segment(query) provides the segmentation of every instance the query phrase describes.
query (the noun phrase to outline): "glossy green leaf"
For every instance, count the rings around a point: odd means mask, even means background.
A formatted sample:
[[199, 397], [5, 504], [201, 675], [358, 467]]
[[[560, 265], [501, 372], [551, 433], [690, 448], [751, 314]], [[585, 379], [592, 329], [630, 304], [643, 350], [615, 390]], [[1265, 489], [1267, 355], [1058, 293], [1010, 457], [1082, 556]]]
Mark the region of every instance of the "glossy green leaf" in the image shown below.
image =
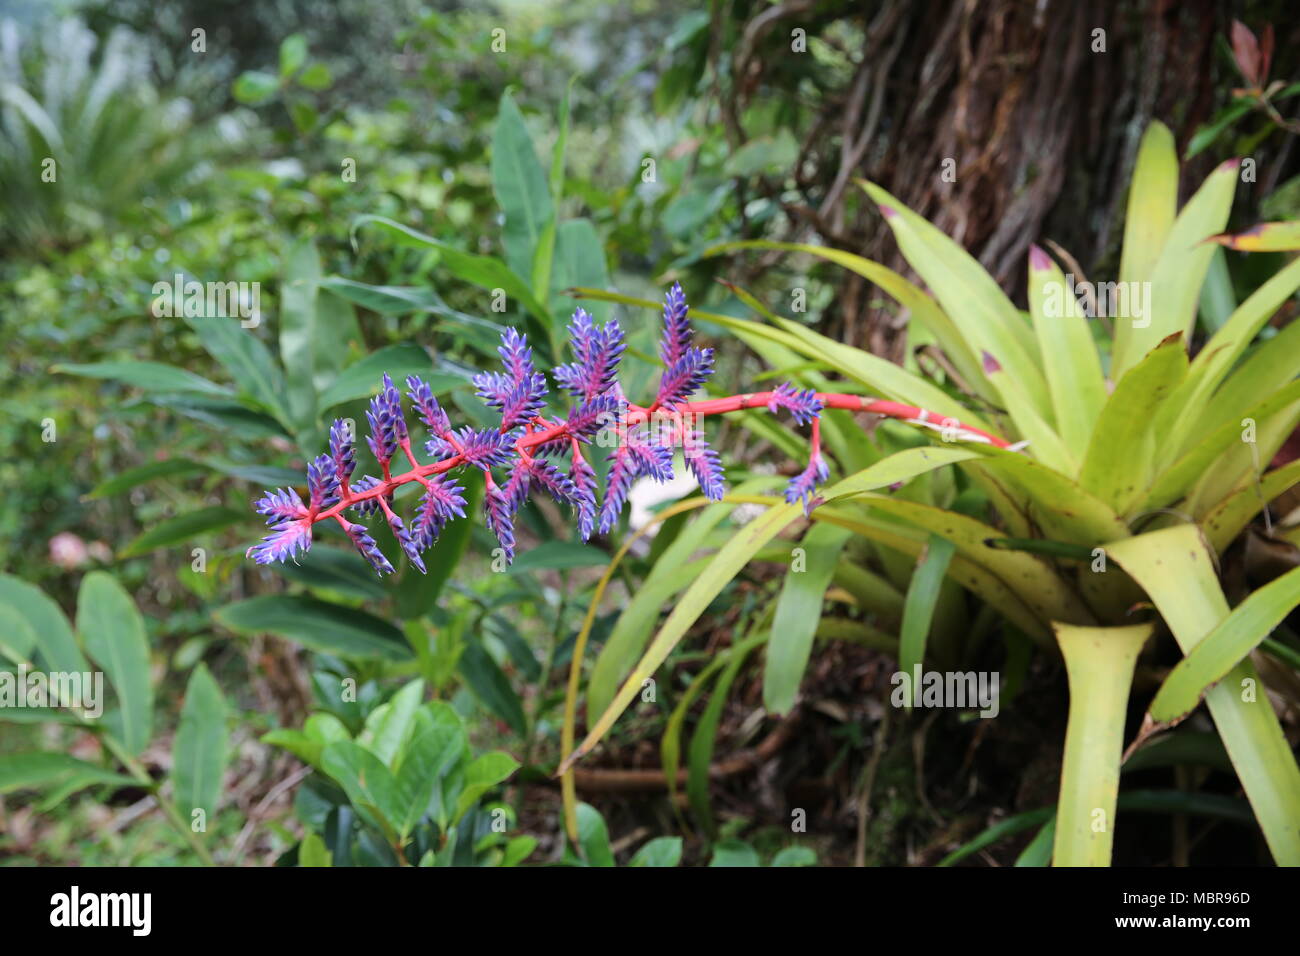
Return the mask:
[[1054, 628], [1065, 662], [1071, 693], [1052, 859], [1056, 866], [1109, 866], [1111, 858], [1127, 705], [1137, 656], [1153, 632], [1152, 624], [1098, 628], [1056, 624]]
[[[37, 586], [6, 573], [0, 573], [0, 604], [8, 605], [26, 620], [36, 640], [34, 647], [48, 670], [72, 673], [84, 673], [90, 670], [66, 616], [58, 605]], [[23, 653], [31, 652], [32, 648], [25, 648]]]
[[113, 788], [138, 785], [138, 781], [102, 768], [62, 753], [50, 752], [0, 754], [0, 795], [26, 789], [47, 790], [74, 786], [78, 789], [94, 785], [107, 785]]
[[[924, 663], [929, 632], [942, 585], [956, 547], [951, 540], [932, 533], [927, 541], [907, 591], [899, 639], [899, 670], [908, 674], [914, 673]], [[918, 684], [913, 690], [919, 698], [920, 688]], [[913, 705], [910, 700], [907, 705], [909, 711]]]
[[182, 368], [150, 361], [110, 361], [105, 362], [82, 364], [58, 364], [51, 367], [51, 372], [117, 381], [146, 391], [167, 392], [195, 392], [213, 395], [232, 395], [229, 389]]
[[247, 520], [248, 514], [220, 506], [212, 506], [189, 512], [158, 522], [135, 538], [118, 555], [123, 558], [138, 556], [157, 549], [177, 545], [190, 545], [199, 537]]
[[215, 612], [216, 619], [227, 628], [245, 635], [272, 633], [314, 650], [348, 658], [399, 661], [409, 660], [411, 652], [401, 631], [387, 622], [360, 610], [326, 602], [306, 596], [266, 595], [226, 605]]
[[131, 755], [139, 754], [152, 738], [153, 696], [150, 669], [149, 643], [143, 620], [132, 599], [114, 577], [104, 571], [92, 571], [83, 578], [78, 595], [77, 614], [77, 633], [87, 654], [101, 667], [117, 693], [120, 717], [120, 740]]
[[1300, 602], [1300, 568], [1296, 568], [1253, 592], [1192, 649], [1170, 672], [1149, 708], [1150, 717], [1158, 723], [1171, 723], [1181, 719], [1194, 709], [1206, 688], [1222, 679], [1239, 662], [1248, 656]]
[[491, 167], [493, 190], [504, 217], [503, 240], [508, 265], [517, 276], [531, 276], [534, 251], [546, 224], [555, 214], [546, 178], [522, 116], [510, 93], [506, 92], [501, 98], [492, 140]]
[[[1205, 701], [1278, 865], [1300, 865], [1300, 831], [1294, 825], [1300, 817], [1300, 771], [1253, 665], [1244, 659], [1206, 693]], [[1144, 588], [1169, 627], [1184, 654], [1189, 654], [1230, 612], [1218, 583], [1208, 548], [1197, 527], [1185, 524], [1124, 539], [1107, 546], [1107, 553]]]
[[207, 471], [209, 467], [201, 463], [182, 458], [170, 458], [123, 471], [99, 484], [87, 494], [87, 498], [95, 499], [113, 496], [160, 478], [173, 477]]
[[215, 816], [222, 790], [222, 777], [227, 757], [228, 736], [226, 726], [228, 710], [224, 695], [204, 664], [200, 663], [192, 673], [187, 686], [179, 724], [173, 744], [173, 776], [175, 804], [183, 819], [188, 821], [195, 809], [202, 809], [210, 822]]

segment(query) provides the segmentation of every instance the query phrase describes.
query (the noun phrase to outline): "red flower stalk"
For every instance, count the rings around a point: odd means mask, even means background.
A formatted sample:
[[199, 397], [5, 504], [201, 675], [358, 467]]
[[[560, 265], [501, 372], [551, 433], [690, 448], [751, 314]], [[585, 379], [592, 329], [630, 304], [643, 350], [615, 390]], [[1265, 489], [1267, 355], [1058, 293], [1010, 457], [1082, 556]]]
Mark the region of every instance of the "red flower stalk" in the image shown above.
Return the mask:
[[[394, 571], [364, 526], [344, 516], [382, 514], [410, 562], [424, 572], [422, 554], [451, 519], [465, 516], [463, 489], [449, 472], [472, 467], [485, 473], [485, 518], [510, 562], [516, 550], [512, 519], [530, 492], [540, 489], [576, 508], [580, 536], [588, 540], [596, 525], [596, 477], [581, 448], [599, 436], [616, 439], [598, 521], [601, 534], [612, 529], [636, 478], [672, 479], [672, 447], [681, 444], [686, 462], [707, 497], [718, 501], [724, 493], [721, 462], [695, 425], [700, 418], [751, 408], [786, 409], [798, 425], [811, 425], [811, 452], [808, 466], [790, 481], [784, 497], [812, 509], [817, 484], [829, 476], [820, 445], [820, 414], [825, 407], [863, 411], [957, 434], [962, 439], [1007, 447], [1006, 440], [916, 407], [854, 395], [819, 393], [785, 384], [773, 390], [698, 401], [689, 400], [713, 372], [713, 350], [694, 347], [682, 288], [675, 284], [666, 297], [661, 355], [666, 365], [655, 400], [644, 407], [626, 401], [616, 376], [624, 347], [622, 329], [613, 320], [598, 328], [585, 310], [577, 309], [569, 329], [575, 362], [552, 370], [552, 378], [574, 402], [566, 418], [544, 417], [546, 377], [535, 370], [526, 337], [509, 328], [502, 334], [502, 370], [474, 376], [478, 396], [502, 414], [498, 429], [455, 429], [425, 382], [414, 376], [407, 378], [408, 395], [430, 435], [424, 451], [435, 460], [422, 463], [413, 452], [399, 392], [387, 374], [366, 415], [371, 431], [367, 442], [383, 476], [354, 479], [355, 439], [342, 419], [333, 422], [329, 451], [309, 463], [307, 503], [292, 488], [268, 492], [255, 503], [272, 532], [247, 552], [258, 564], [282, 562], [310, 548], [314, 525], [334, 519], [379, 575]], [[415, 481], [425, 488], [409, 527], [391, 508], [394, 490]], [[393, 475], [399, 453], [411, 467]], [[568, 457], [567, 475], [551, 462]], [[505, 472], [504, 482], [494, 476], [494, 469]]]

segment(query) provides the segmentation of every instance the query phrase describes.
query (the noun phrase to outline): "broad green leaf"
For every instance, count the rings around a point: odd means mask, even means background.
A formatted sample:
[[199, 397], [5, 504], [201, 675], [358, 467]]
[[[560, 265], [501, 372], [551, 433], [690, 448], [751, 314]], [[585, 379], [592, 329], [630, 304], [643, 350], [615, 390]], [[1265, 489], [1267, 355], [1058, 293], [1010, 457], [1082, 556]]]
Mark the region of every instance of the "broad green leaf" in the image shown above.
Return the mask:
[[752, 846], [742, 841], [736, 840], [724, 840], [715, 844], [708, 867], [757, 867], [761, 866], [760, 858]]
[[492, 139], [491, 169], [493, 189], [504, 217], [503, 240], [508, 265], [517, 276], [531, 276], [534, 252], [545, 225], [555, 214], [545, 176], [522, 116], [510, 93], [502, 94]]
[[139, 754], [152, 738], [153, 694], [150, 671], [149, 644], [144, 622], [131, 597], [111, 574], [101, 571], [92, 571], [83, 578], [78, 594], [77, 631], [86, 653], [99, 664], [116, 690], [120, 711], [120, 740], [130, 755]]
[[972, 350], [982, 359], [986, 352], [1008, 373], [1003, 386], [999, 388], [1011, 416], [1019, 423], [1013, 399], [1022, 399], [1051, 427], [1051, 403], [1043, 373], [1037, 363], [1037, 347], [1028, 324], [981, 264], [955, 242], [880, 187], [869, 183], [860, 184], [886, 214], [886, 219], [904, 256], [933, 292], [940, 305], [956, 324]]
[[1071, 693], [1054, 840], [1053, 861], [1056, 866], [1109, 866], [1111, 857], [1127, 704], [1138, 654], [1153, 632], [1152, 624], [1098, 628], [1057, 624], [1053, 626], [1065, 661]]
[[314, 423], [317, 410], [317, 398], [315, 384], [317, 342], [322, 332], [318, 327], [318, 290], [321, 277], [321, 263], [314, 242], [309, 238], [302, 238], [291, 244], [285, 252], [280, 294], [279, 335], [280, 358], [285, 371], [285, 399], [293, 426], [302, 432]]
[[681, 837], [658, 837], [647, 842], [636, 852], [628, 863], [629, 867], [676, 867], [679, 863], [681, 858], [683, 842]]
[[265, 102], [275, 95], [279, 87], [279, 82], [275, 76], [261, 71], [246, 71], [235, 80], [232, 90], [233, 95], [237, 102], [247, 105], [255, 106]]
[[114, 380], [150, 392], [194, 392], [212, 395], [231, 395], [231, 391], [227, 388], [182, 368], [150, 361], [110, 361], [87, 364], [59, 364], [51, 367], [51, 372], [70, 374], [85, 377]]
[[[979, 563], [957, 554], [950, 564], [949, 577], [993, 607], [1024, 632], [1045, 645], [1049, 641], [1048, 618], [1037, 615], [1016, 592], [999, 577]], [[814, 521], [832, 523], [914, 559], [919, 557], [928, 536], [921, 528], [884, 520], [867, 514], [857, 514], [839, 508], [822, 506], [814, 510], [812, 517]]]
[[459, 661], [459, 669], [466, 683], [487, 709], [509, 725], [511, 729], [520, 734], [526, 733], [527, 723], [522, 703], [501, 668], [478, 640], [471, 640], [464, 648]]
[[220, 800], [222, 777], [227, 757], [228, 736], [226, 726], [228, 708], [221, 689], [201, 662], [192, 673], [187, 686], [179, 724], [173, 744], [173, 776], [176, 805], [183, 819], [189, 822], [193, 810], [202, 809], [209, 821], [214, 817]]
[[769, 867], [794, 867], [815, 866], [817, 862], [817, 855], [810, 847], [790, 846], [778, 851], [770, 862]]
[[1091, 438], [1079, 477], [1079, 485], [1118, 513], [1126, 513], [1143, 500], [1155, 471], [1159, 436], [1152, 425], [1163, 402], [1169, 399], [1187, 374], [1188, 360], [1181, 334], [1175, 334], [1162, 342], [1120, 380], [1102, 409]]
[[502, 261], [493, 257], [469, 253], [389, 219], [373, 215], [363, 215], [353, 221], [353, 233], [365, 226], [374, 225], [395, 238], [402, 245], [433, 249], [440, 251], [442, 264], [453, 274], [459, 278], [489, 292], [499, 288], [504, 290], [509, 298], [518, 300], [526, 310], [547, 327], [550, 320], [547, 309], [536, 299], [528, 283], [514, 272]]
[[[899, 670], [908, 674], [914, 673], [924, 662], [928, 638], [941, 587], [955, 550], [955, 543], [931, 532], [907, 591], [899, 638]], [[919, 683], [913, 688], [918, 701], [920, 688]], [[914, 701], [908, 701], [907, 708], [911, 710]]]
[[332, 855], [321, 837], [315, 833], [309, 831], [304, 836], [299, 846], [298, 857], [298, 866], [303, 867], [333, 867]]
[[[1300, 817], [1300, 771], [1253, 665], [1244, 659], [1205, 694], [1206, 703], [1278, 865], [1300, 865], [1300, 831], [1294, 824]], [[1136, 536], [1107, 545], [1107, 553], [1144, 588], [1169, 627], [1184, 654], [1189, 654], [1230, 612], [1216, 576], [1208, 547], [1195, 526], [1185, 524]]]
[[1092, 547], [1128, 534], [1127, 525], [1109, 506], [1068, 477], [1045, 466], [1024, 455], [988, 445], [969, 445], [987, 458], [981, 465], [990, 475], [1007, 484], [1023, 504], [1025, 516], [1040, 528], [1043, 535], [1049, 539]]
[[[443, 588], [454, 569], [458, 567], [468, 545], [474, 522], [463, 520], [453, 522], [445, 528], [424, 557], [428, 573], [419, 576], [411, 566], [405, 571], [397, 593], [397, 612], [403, 619], [410, 620], [424, 616], [436, 605]], [[462, 478], [467, 515], [476, 514], [482, 495], [484, 484], [482, 476], [474, 472]]]
[[734, 646], [727, 654], [727, 662], [714, 686], [706, 707], [695, 727], [688, 749], [687, 795], [694, 814], [702, 829], [710, 835], [716, 834], [717, 828], [711, 812], [709, 796], [713, 755], [717, 731], [722, 719], [730, 689], [751, 650], [758, 644], [750, 638]]
[[281, 42], [279, 49], [279, 55], [280, 77], [285, 78], [290, 77], [304, 65], [307, 55], [307, 42], [305, 36], [300, 33], [294, 33], [284, 38]]
[[1210, 339], [1192, 363], [1188, 380], [1171, 402], [1171, 408], [1159, 416], [1160, 426], [1169, 433], [1163, 445], [1171, 451], [1185, 451], [1195, 431], [1203, 428], [1204, 408], [1213, 414], [1219, 403], [1214, 393], [1260, 331], [1277, 310], [1300, 286], [1300, 259], [1273, 275], [1235, 309], [1224, 324]]
[[931, 333], [953, 362], [954, 366], [975, 392], [986, 400], [993, 401], [995, 394], [985, 377], [978, 357], [952, 320], [932, 297], [894, 271], [874, 261], [840, 250], [821, 246], [760, 240], [723, 243], [709, 248], [702, 254], [707, 257], [738, 249], [768, 249], [806, 253], [840, 265], [877, 285], [907, 309], [912, 319], [919, 322]]
[[374, 352], [345, 369], [320, 396], [320, 408], [328, 409], [346, 402], [375, 395], [382, 385], [382, 376], [386, 371], [400, 390], [405, 391], [405, 378], [410, 375], [416, 375], [423, 379], [437, 395], [442, 395], [454, 388], [467, 385], [468, 380], [457, 375], [433, 372], [432, 363], [427, 352], [421, 347], [404, 344], [385, 347]]
[[509, 569], [510, 573], [522, 573], [545, 569], [555, 570], [601, 566], [607, 563], [609, 557], [606, 553], [589, 545], [570, 541], [553, 540], [543, 542], [535, 547], [521, 551]]
[[[571, 287], [608, 287], [610, 281], [603, 244], [595, 227], [590, 220], [584, 218], [561, 222], [556, 231], [551, 287], [555, 290], [548, 302], [557, 319], [551, 326], [557, 346], [563, 344], [567, 337], [564, 328], [573, 311], [573, 301], [562, 291]], [[595, 320], [602, 323], [609, 318], [609, 307], [603, 303], [594, 303], [589, 310]]]
[[793, 553], [774, 615], [764, 668], [763, 699], [769, 713], [784, 714], [793, 707], [810, 655], [815, 631], [821, 616], [822, 602], [850, 532], [831, 525], [815, 524], [806, 534]]
[[499, 750], [483, 754], [470, 763], [466, 770], [465, 788], [459, 796], [453, 818], [453, 822], [459, 821], [469, 809], [475, 805], [484, 794], [513, 775], [521, 764], [510, 755]]
[[[404, 835], [412, 830], [427, 811], [444, 778], [468, 751], [468, 739], [462, 722], [450, 705], [434, 700], [418, 710], [415, 715], [413, 732], [397, 770], [397, 781], [400, 798], [406, 807], [399, 831]], [[450, 820], [450, 808], [439, 808], [439, 824], [445, 826]]]
[[339, 741], [331, 744], [324, 749], [322, 756], [322, 767], [344, 790], [355, 808], [364, 815], [369, 817], [389, 836], [399, 834], [405, 808], [400, 799], [397, 784], [392, 774], [379, 758], [361, 745], [352, 741]]
[[644, 656], [622, 687], [609, 707], [592, 725], [586, 738], [565, 761], [564, 770], [599, 742], [641, 689], [642, 682], [654, 673], [704, 610], [758, 550], [801, 515], [802, 507], [786, 504], [773, 507], [741, 528], [731, 540], [718, 552], [708, 570], [683, 594]]
[[990, 547], [984, 542], [1006, 536], [993, 527], [961, 514], [893, 496], [865, 492], [857, 499], [871, 508], [902, 519], [918, 528], [953, 541], [959, 554], [997, 576], [1043, 621], [1060, 620], [1072, 623], [1092, 623], [1092, 616], [1071, 588], [1048, 562], [1036, 555]]
[[1196, 430], [1203, 434], [1208, 428], [1231, 422], [1239, 427], [1242, 417], [1253, 417], [1259, 420], [1261, 416], [1251, 411], [1252, 407], [1292, 385], [1300, 371], [1300, 323], [1292, 322], [1276, 334], [1254, 347], [1214, 393], [1212, 399], [1202, 411], [1207, 423]]
[[376, 708], [367, 716], [364, 729], [357, 740], [389, 766], [395, 770], [402, 751], [410, 735], [415, 730], [415, 715], [421, 704], [424, 691], [424, 681], [417, 679], [406, 684], [388, 701]]
[[1130, 316], [1114, 316], [1115, 345], [1112, 355], [1111, 378], [1117, 381], [1167, 337], [1180, 331], [1185, 339], [1191, 336], [1201, 291], [1215, 248], [1203, 240], [1222, 230], [1227, 220], [1239, 174], [1237, 162], [1222, 165], [1210, 175], [1179, 213], [1169, 230], [1159, 256], [1151, 269], [1149, 293], [1141, 298], [1151, 306], [1152, 314], [1138, 317], [1134, 308]]
[[87, 498], [94, 499], [113, 496], [159, 478], [170, 477], [207, 471], [208, 465], [178, 457], [174, 457], [161, 461], [157, 461], [121, 472], [98, 485], [87, 494]]
[[[552, 278], [558, 215], [563, 198], [565, 156], [569, 132], [571, 95], [573, 86], [577, 79], [576, 73], [566, 85], [559, 111], [557, 138], [552, 150], [551, 164], [548, 184], [553, 213], [544, 226], [533, 256], [532, 280], [534, 293], [539, 301], [548, 302], [553, 288]], [[591, 284], [607, 285], [606, 281]]]
[[1247, 657], [1300, 602], [1300, 568], [1296, 568], [1252, 593], [1226, 617], [1177, 664], [1165, 680], [1148, 710], [1152, 719], [1159, 723], [1170, 723], [1180, 720], [1194, 709], [1205, 689], [1223, 678], [1240, 661]]
[[[1142, 137], [1129, 190], [1119, 279], [1125, 283], [1148, 280], [1177, 214], [1179, 175], [1178, 159], [1173, 135], [1167, 126], [1158, 121], [1151, 121]], [[1127, 327], [1116, 326], [1117, 348], [1121, 337], [1127, 337]]]
[[84, 673], [90, 670], [66, 616], [58, 605], [37, 586], [6, 573], [0, 573], [0, 603], [13, 608], [26, 620], [36, 638], [35, 649], [48, 670], [69, 673]]
[[1211, 241], [1227, 248], [1245, 252], [1275, 252], [1300, 250], [1300, 221], [1260, 223], [1238, 233], [1212, 236]]
[[191, 543], [198, 537], [247, 520], [245, 513], [219, 506], [212, 506], [183, 514], [158, 522], [131, 541], [118, 555], [122, 558], [134, 557], [161, 548]]
[[1213, 426], [1207, 420], [1201, 433], [1203, 437], [1177, 460], [1167, 466], [1151, 484], [1142, 507], [1148, 511], [1168, 505], [1187, 495], [1189, 491], [1215, 469], [1234, 447], [1242, 443], [1244, 432], [1243, 418], [1248, 418], [1262, 424], [1300, 401], [1300, 382], [1293, 382], [1277, 390], [1243, 413]]
[[261, 741], [266, 744], [280, 747], [288, 751], [310, 766], [320, 768], [322, 754], [325, 747], [339, 740], [350, 740], [351, 736], [343, 723], [333, 714], [321, 712], [310, 715], [306, 720], [303, 729], [279, 728], [262, 735]]
[[1208, 542], [1217, 554], [1222, 554], [1256, 514], [1263, 510], [1265, 504], [1300, 482], [1300, 461], [1293, 461], [1264, 475], [1257, 484], [1252, 482], [1233, 493], [1207, 512], [1200, 525]]
[[133, 778], [118, 774], [62, 753], [50, 752], [0, 754], [0, 795], [23, 789], [80, 788], [101, 784], [116, 788], [139, 785]]
[[316, 544], [296, 562], [268, 565], [271, 572], [316, 590], [324, 590], [365, 601], [379, 601], [387, 594], [387, 590], [364, 559], [356, 552]]
[[292, 425], [292, 418], [288, 415], [284, 403], [284, 380], [280, 367], [274, 362], [269, 351], [251, 328], [243, 328], [240, 322], [230, 318], [187, 318], [186, 321], [198, 335], [204, 347], [228, 372], [242, 391], [250, 396], [283, 424]]
[[1082, 461], [1096, 422], [1107, 399], [1106, 385], [1097, 351], [1087, 320], [1075, 299], [1059, 266], [1037, 246], [1032, 246], [1030, 254], [1028, 299], [1057, 425], [1065, 448], [1075, 460]]
[[577, 808], [579, 837], [578, 843], [587, 866], [610, 867], [615, 866], [614, 856], [610, 848], [607, 828], [604, 819], [596, 809], [585, 803], [580, 803]]
[[307, 596], [267, 595], [226, 605], [215, 612], [216, 619], [231, 630], [247, 635], [272, 633], [314, 650], [347, 658], [398, 661], [408, 660], [412, 655], [402, 632], [387, 622], [360, 610], [324, 602]]
[[[17, 665], [26, 663], [30, 664], [29, 656], [37, 641], [35, 632], [25, 616], [15, 607], [6, 603], [0, 603], [0, 656]], [[0, 713], [7, 717], [9, 708], [0, 707]]]

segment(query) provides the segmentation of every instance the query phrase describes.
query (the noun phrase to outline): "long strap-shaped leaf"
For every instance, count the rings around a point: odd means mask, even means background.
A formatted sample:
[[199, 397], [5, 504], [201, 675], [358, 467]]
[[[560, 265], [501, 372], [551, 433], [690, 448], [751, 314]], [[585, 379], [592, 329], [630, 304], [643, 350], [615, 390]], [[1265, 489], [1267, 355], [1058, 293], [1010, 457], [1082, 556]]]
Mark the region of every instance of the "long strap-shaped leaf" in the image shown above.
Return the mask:
[[1063, 762], [1053, 857], [1056, 866], [1109, 866], [1111, 858], [1126, 709], [1138, 654], [1154, 629], [1150, 624], [1106, 628], [1076, 627], [1056, 623], [1054, 629], [1066, 663], [1070, 692], [1069, 716]]
[[[1244, 659], [1206, 693], [1205, 700], [1277, 864], [1300, 866], [1300, 771], [1253, 664]], [[1189, 654], [1230, 612], [1214, 571], [1208, 546], [1195, 525], [1181, 525], [1124, 539], [1107, 546], [1109, 556], [1122, 566], [1146, 591], [1168, 625], [1184, 654]]]
[[1269, 634], [1300, 602], [1300, 568], [1296, 568], [1251, 594], [1223, 620], [1175, 666], [1166, 679], [1149, 708], [1152, 720], [1158, 723], [1171, 723], [1181, 719], [1194, 709], [1206, 688], [1220, 680], [1266, 638]]
[[682, 596], [642, 659], [623, 685], [612, 703], [595, 722], [582, 742], [561, 764], [558, 772], [563, 773], [578, 759], [590, 751], [604, 736], [641, 690], [644, 681], [650, 678], [699, 616], [758, 550], [804, 513], [800, 504], [783, 504], [772, 508], [743, 527], [718, 553], [710, 567]]

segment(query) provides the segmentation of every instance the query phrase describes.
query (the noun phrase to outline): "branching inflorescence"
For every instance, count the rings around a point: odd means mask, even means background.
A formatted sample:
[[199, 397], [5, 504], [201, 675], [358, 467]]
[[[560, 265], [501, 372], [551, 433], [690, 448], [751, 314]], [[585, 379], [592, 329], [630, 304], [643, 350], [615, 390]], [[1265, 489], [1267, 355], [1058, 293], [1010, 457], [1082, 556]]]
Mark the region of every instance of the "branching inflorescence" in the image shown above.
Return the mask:
[[[673, 478], [673, 448], [681, 446], [685, 462], [707, 497], [717, 501], [725, 495], [720, 458], [704, 439], [697, 423], [702, 417], [751, 408], [786, 409], [797, 424], [811, 427], [811, 454], [806, 468], [789, 481], [784, 498], [812, 510], [816, 486], [829, 476], [820, 445], [820, 416], [825, 407], [865, 411], [935, 428], [954, 429], [963, 440], [989, 442], [1005, 447], [1006, 441], [914, 407], [855, 395], [823, 394], [785, 384], [775, 390], [690, 402], [714, 371], [713, 349], [693, 346], [687, 304], [679, 284], [666, 294], [660, 355], [665, 366], [654, 402], [645, 408], [627, 401], [618, 382], [619, 364], [625, 345], [617, 319], [598, 326], [586, 311], [577, 308], [568, 329], [575, 362], [553, 368], [552, 378], [571, 406], [565, 419], [543, 416], [548, 391], [546, 377], [535, 369], [526, 337], [509, 328], [501, 336], [502, 371], [483, 372], [472, 378], [479, 398], [502, 415], [495, 429], [454, 428], [426, 382], [415, 376], [406, 378], [407, 396], [429, 436], [423, 448], [432, 461], [422, 463], [413, 451], [399, 390], [386, 373], [366, 415], [370, 430], [367, 442], [381, 475], [356, 477], [355, 437], [345, 419], [333, 422], [328, 451], [307, 464], [308, 501], [291, 488], [267, 492], [254, 505], [272, 531], [247, 553], [259, 564], [285, 561], [310, 548], [314, 524], [333, 519], [380, 575], [395, 570], [364, 526], [353, 518], [382, 514], [408, 561], [424, 573], [423, 555], [451, 519], [465, 517], [465, 492], [451, 472], [470, 467], [484, 473], [484, 516], [509, 562], [515, 555], [514, 517], [530, 493], [543, 491], [574, 508], [582, 539], [613, 529], [634, 481], [644, 476], [663, 482]], [[393, 511], [393, 490], [414, 481], [424, 488], [409, 524]], [[583, 454], [593, 444], [611, 449], [605, 490], [597, 506], [597, 475]], [[394, 475], [393, 465], [401, 457], [410, 469]], [[567, 473], [554, 464], [568, 459]]]

